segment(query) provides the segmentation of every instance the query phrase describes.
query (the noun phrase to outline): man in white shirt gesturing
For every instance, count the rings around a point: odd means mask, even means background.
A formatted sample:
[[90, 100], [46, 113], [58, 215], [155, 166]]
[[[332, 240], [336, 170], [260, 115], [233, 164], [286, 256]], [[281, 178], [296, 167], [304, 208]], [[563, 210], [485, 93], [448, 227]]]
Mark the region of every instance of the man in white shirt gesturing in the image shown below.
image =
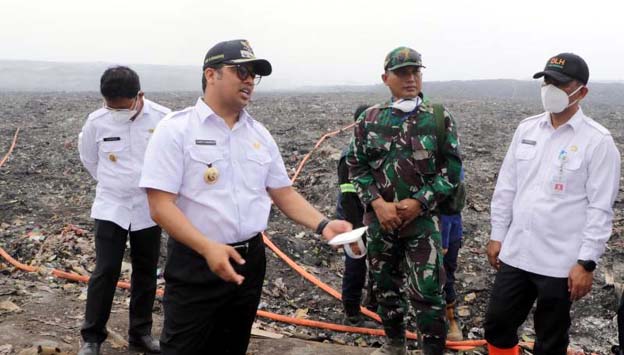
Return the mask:
[[546, 112], [523, 120], [517, 129], [502, 165], [491, 204], [491, 237], [487, 247], [489, 263], [498, 270], [492, 291], [484, 326], [490, 354], [519, 354], [517, 329], [525, 320], [535, 301], [537, 302], [534, 318], [536, 334], [534, 354], [565, 354], [569, 343], [570, 313], [572, 302], [579, 300], [591, 290], [594, 269], [611, 234], [613, 213], [612, 207], [619, 188], [620, 155], [608, 130], [584, 114], [579, 104], [588, 94], [589, 71], [584, 59], [572, 53], [561, 53], [549, 59], [543, 71], [536, 73], [533, 78], [545, 77], [541, 89], [542, 102]]
[[137, 350], [152, 353], [160, 353], [158, 342], [151, 337], [152, 311], [156, 289], [156, 272], [160, 246], [161, 230], [150, 217], [146, 192], [138, 187], [145, 150], [156, 125], [170, 110], [144, 98], [140, 88], [139, 76], [129, 67], [118, 66], [107, 69], [101, 77], [100, 90], [106, 105], [90, 114], [79, 135], [79, 150], [82, 163], [97, 182], [96, 195], [90, 216], [95, 219], [95, 237], [96, 265], [89, 282], [84, 323], [81, 332], [84, 343], [78, 355], [99, 354], [100, 345], [107, 337], [106, 324], [108, 320], [120, 271], [128, 234], [130, 238], [132, 270], [131, 285], [129, 344]]
[[272, 200], [279, 209], [296, 222], [312, 229], [329, 240], [337, 234], [351, 230], [351, 224], [344, 221], [329, 221], [293, 189], [277, 145], [268, 130], [251, 116], [245, 109], [260, 78], [271, 74], [272, 68], [267, 60], [257, 58], [246, 40], [232, 40], [218, 43], [209, 50], [204, 59], [202, 81], [204, 93], [193, 106], [168, 116], [159, 124], [147, 150], [140, 185], [147, 189], [152, 217], [169, 233], [167, 264], [165, 270], [164, 321], [161, 342], [163, 354], [224, 354], [245, 355], [263, 284], [266, 264], [264, 246], [261, 233], [267, 226]]

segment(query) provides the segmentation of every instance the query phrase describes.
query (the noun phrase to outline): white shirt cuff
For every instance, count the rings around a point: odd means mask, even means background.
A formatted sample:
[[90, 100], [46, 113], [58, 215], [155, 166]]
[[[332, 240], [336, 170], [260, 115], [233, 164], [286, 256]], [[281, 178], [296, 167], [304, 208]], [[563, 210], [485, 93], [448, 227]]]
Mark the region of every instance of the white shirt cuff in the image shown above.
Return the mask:
[[139, 184], [139, 187], [144, 189], [149, 188], [163, 191], [174, 194], [178, 194], [179, 190], [179, 186], [175, 186], [174, 184], [169, 184], [165, 183], [162, 181], [146, 179], [142, 179]]
[[493, 226], [491, 231], [490, 240], [492, 240], [502, 242], [505, 238], [508, 231], [508, 228], [500, 227], [495, 227]]

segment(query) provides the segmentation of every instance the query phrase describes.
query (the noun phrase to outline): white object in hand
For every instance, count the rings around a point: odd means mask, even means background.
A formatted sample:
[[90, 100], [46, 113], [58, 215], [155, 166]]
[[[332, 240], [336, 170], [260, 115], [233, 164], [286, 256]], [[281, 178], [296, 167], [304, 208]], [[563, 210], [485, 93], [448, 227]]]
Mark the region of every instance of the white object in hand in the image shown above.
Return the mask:
[[[331, 245], [342, 245], [347, 255], [352, 258], [357, 259], [364, 257], [366, 254], [366, 247], [364, 244], [362, 237], [368, 228], [366, 225], [365, 227], [361, 227], [345, 233], [340, 234], [331, 239], [328, 243]], [[360, 251], [360, 255], [356, 255], [350, 245], [357, 242], [358, 247]]]

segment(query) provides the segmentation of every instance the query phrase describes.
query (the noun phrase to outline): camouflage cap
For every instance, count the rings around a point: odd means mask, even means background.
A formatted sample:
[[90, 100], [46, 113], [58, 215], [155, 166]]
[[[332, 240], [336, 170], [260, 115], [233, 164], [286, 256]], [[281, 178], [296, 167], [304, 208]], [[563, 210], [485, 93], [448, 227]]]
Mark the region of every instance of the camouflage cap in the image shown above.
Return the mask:
[[414, 50], [410, 48], [402, 46], [394, 49], [387, 55], [384, 61], [384, 70], [394, 70], [402, 67], [409, 66], [414, 66], [423, 67], [422, 62], [421, 54]]

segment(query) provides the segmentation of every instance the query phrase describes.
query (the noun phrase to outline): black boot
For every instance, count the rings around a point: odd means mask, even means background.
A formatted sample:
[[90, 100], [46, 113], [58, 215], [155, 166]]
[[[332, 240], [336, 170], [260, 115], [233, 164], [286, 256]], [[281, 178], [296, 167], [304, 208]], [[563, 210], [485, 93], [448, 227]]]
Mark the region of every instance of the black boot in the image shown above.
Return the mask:
[[422, 350], [424, 355], [443, 355], [445, 346], [444, 340], [442, 340], [430, 337], [424, 337], [422, 344]]
[[78, 355], [99, 355], [100, 353], [100, 343], [92, 342], [85, 342], [80, 349], [78, 353]]
[[356, 327], [373, 328], [377, 328], [381, 325], [363, 316], [360, 312], [360, 304], [343, 304], [344, 308], [344, 313], [343, 324], [349, 326]]
[[129, 349], [131, 350], [144, 352], [150, 354], [160, 354], [161, 350], [160, 349], [159, 340], [155, 339], [150, 335], [146, 335], [142, 336], [129, 336]]

